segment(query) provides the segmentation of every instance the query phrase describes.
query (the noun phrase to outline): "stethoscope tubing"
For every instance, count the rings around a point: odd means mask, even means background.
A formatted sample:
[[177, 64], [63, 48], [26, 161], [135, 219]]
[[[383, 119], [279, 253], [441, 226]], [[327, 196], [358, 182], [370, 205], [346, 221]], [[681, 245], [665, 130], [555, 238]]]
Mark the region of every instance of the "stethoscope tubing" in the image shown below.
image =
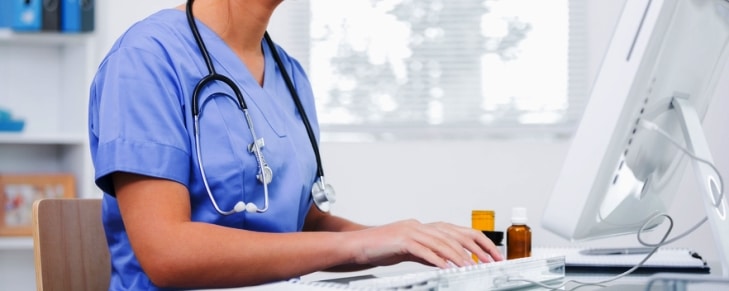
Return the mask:
[[[269, 204], [268, 182], [270, 183], [272, 176], [271, 170], [265, 162], [260, 145], [243, 95], [237, 85], [229, 78], [216, 72], [212, 60], [195, 22], [192, 10], [193, 0], [188, 0], [186, 4], [186, 14], [188, 23], [208, 70], [208, 74], [197, 83], [193, 91], [191, 100], [192, 104], [193, 126], [197, 159], [205, 188], [216, 211], [223, 215], [228, 215], [243, 211], [242, 200], [231, 210], [227, 211], [221, 210], [212, 193], [204, 170], [199, 139], [199, 122], [200, 110], [198, 97], [203, 87], [208, 84], [215, 81], [221, 81], [231, 88], [236, 96], [239, 108], [243, 111], [249, 130], [253, 139], [252, 150], [256, 158], [260, 171], [259, 179], [264, 185], [264, 207], [260, 209], [252, 203], [245, 204], [245, 210], [261, 213], [267, 211]], [[265, 31], [264, 38], [272, 53], [273, 58], [280, 69], [283, 78], [305, 126], [316, 160], [318, 181], [322, 189], [332, 189], [324, 181], [324, 174], [318, 144], [308, 117], [298, 94], [270, 36]], [[314, 195], [312, 191], [312, 197], [318, 208], [328, 210], [328, 198], [322, 198], [321, 194]], [[327, 204], [323, 207], [319, 204]]]
[[317, 175], [323, 182], [324, 173], [320, 153], [314, 132], [307, 116], [305, 109], [304, 109], [297, 92], [294, 87], [290, 77], [284, 67], [279, 55], [276, 51], [276, 48], [268, 33], [264, 33], [264, 38], [272, 52], [273, 57], [280, 68], [281, 73], [289, 91], [291, 92], [293, 100], [301, 116], [314, 152], [317, 164]]

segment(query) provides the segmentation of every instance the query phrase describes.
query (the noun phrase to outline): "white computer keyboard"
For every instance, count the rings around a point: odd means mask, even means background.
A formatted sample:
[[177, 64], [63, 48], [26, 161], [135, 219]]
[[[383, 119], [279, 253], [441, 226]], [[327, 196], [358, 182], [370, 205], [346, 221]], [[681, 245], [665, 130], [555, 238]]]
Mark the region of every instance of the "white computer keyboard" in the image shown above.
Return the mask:
[[438, 269], [411, 273], [354, 280], [348, 282], [346, 286], [356, 290], [455, 290], [461, 291], [482, 290], [507, 290], [532, 286], [536, 286], [535, 282], [546, 284], [553, 284], [563, 281], [565, 274], [565, 263], [564, 256], [552, 256], [548, 257], [532, 257], [480, 264], [472, 266], [447, 269]]

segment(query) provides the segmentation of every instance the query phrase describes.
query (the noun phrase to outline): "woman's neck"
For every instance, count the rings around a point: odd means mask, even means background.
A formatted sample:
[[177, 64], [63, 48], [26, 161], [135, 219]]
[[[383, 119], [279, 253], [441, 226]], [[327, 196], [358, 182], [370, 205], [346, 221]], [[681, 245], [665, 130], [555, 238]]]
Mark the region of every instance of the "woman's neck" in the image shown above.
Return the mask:
[[[221, 38], [242, 61], [259, 84], [263, 85], [264, 59], [261, 43], [272, 13], [281, 0], [195, 0], [193, 4], [193, 13], [195, 18], [205, 24]], [[181, 9], [185, 9], [184, 4]]]
[[262, 54], [260, 44], [274, 10], [281, 1], [275, 0], [230, 0], [226, 1], [216, 0], [196, 0], [193, 4], [193, 10], [195, 18], [202, 22], [217, 34], [223, 41], [237, 53], [245, 55], [258, 55]]

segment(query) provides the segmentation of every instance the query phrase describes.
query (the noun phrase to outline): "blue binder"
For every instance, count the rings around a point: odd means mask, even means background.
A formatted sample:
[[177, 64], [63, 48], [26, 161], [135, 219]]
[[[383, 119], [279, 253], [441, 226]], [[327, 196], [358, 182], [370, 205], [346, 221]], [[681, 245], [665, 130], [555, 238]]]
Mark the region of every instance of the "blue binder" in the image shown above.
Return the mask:
[[94, 0], [62, 0], [61, 13], [61, 31], [66, 32], [88, 32], [94, 30], [94, 11], [95, 9]]
[[12, 19], [14, 14], [13, 1], [15, 0], [0, 0], [0, 29], [6, 28], [10, 28], [12, 24]]
[[12, 22], [11, 26], [13, 30], [24, 31], [37, 31], [41, 29], [42, 21], [42, 0], [13, 0], [14, 12], [12, 16]]

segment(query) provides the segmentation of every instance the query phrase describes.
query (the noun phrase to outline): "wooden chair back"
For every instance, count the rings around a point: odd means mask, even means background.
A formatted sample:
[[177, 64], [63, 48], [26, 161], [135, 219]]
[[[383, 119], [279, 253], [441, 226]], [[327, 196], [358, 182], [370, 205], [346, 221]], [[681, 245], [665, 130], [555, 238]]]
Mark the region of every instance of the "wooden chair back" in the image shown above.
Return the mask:
[[101, 212], [101, 199], [56, 198], [36, 200], [33, 205], [33, 237], [37, 291], [72, 290], [79, 291], [86, 290], [108, 290], [111, 273], [110, 257], [103, 227]]

